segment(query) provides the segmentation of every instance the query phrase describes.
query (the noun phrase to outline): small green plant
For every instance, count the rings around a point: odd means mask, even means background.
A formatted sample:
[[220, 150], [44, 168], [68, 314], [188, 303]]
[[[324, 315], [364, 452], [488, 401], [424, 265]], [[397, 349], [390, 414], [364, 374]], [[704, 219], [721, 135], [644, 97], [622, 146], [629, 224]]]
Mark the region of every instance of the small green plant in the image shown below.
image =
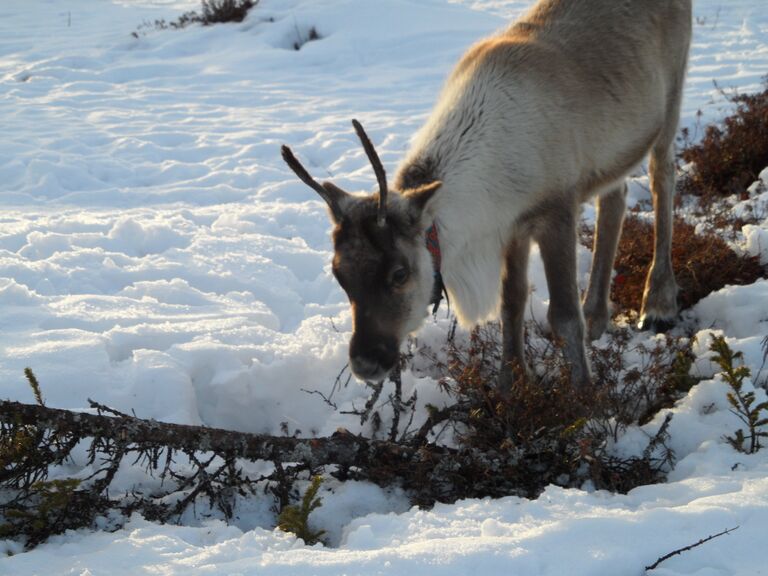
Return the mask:
[[768, 418], [760, 413], [768, 410], [768, 401], [755, 404], [756, 399], [754, 391], [745, 392], [743, 388], [744, 380], [751, 377], [751, 370], [742, 364], [736, 367], [737, 361], [741, 363], [743, 356], [742, 352], [734, 352], [728, 345], [723, 336], [717, 336], [712, 339], [709, 349], [715, 353], [713, 360], [722, 370], [722, 376], [731, 389], [727, 394], [728, 401], [731, 406], [731, 412], [737, 416], [745, 425], [747, 429], [737, 429], [733, 436], [724, 436], [729, 444], [739, 452], [750, 454], [757, 452], [761, 447], [760, 438], [768, 438], [768, 433], [762, 427], [768, 425]]
[[[17, 463], [27, 460], [33, 455], [40, 440], [40, 430], [33, 426], [22, 426], [17, 417], [13, 426], [0, 435], [0, 473], [6, 472]], [[31, 388], [36, 401], [39, 406], [44, 406], [40, 384], [31, 368], [27, 367], [24, 371], [25, 376]]]
[[301, 506], [295, 505], [289, 505], [284, 507], [278, 518], [278, 526], [281, 530], [294, 533], [297, 537], [302, 539], [309, 546], [321, 541], [322, 536], [325, 534], [325, 530], [312, 531], [308, 525], [308, 518], [312, 511], [318, 508], [322, 505], [322, 498], [316, 496], [324, 478], [320, 476], [314, 476], [302, 500]]
[[43, 406], [45, 405], [43, 399], [41, 390], [39, 382], [36, 376], [30, 367], [24, 368], [24, 373], [31, 388], [32, 388], [33, 394], [38, 405]]
[[14, 463], [23, 461], [35, 449], [37, 444], [39, 431], [33, 427], [25, 427], [18, 424], [15, 430], [6, 434], [0, 435], [0, 472], [3, 472], [12, 467]]

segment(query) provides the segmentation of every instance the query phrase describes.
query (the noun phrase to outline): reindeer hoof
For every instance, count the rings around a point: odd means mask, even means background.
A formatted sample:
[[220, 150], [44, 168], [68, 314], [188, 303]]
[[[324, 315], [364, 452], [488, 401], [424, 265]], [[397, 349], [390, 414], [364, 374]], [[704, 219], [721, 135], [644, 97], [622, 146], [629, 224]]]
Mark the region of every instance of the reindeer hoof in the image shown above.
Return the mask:
[[677, 322], [678, 313], [683, 305], [683, 300], [679, 291], [675, 297], [675, 307], [673, 312], [665, 317], [660, 315], [658, 309], [655, 314], [651, 311], [647, 312], [643, 312], [637, 325], [638, 330], [648, 330], [660, 334], [663, 332], [667, 332], [672, 329]]
[[675, 324], [675, 319], [666, 319], [649, 316], [645, 316], [640, 319], [637, 326], [640, 331], [651, 331], [657, 333], [664, 333], [670, 330]]

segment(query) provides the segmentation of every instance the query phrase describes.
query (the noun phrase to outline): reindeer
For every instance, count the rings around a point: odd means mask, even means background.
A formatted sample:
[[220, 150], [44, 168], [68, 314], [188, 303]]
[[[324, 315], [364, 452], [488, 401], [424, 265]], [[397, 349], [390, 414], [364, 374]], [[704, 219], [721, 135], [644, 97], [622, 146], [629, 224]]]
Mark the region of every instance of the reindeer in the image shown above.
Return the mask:
[[[626, 206], [626, 177], [650, 152], [649, 169], [655, 215], [654, 256], [645, 284], [639, 327], [663, 330], [676, 319], [678, 290], [671, 264], [672, 210], [675, 177], [673, 143], [678, 121], [691, 31], [691, 0], [541, 0], [509, 28], [470, 47], [451, 74], [427, 122], [414, 139], [390, 190], [381, 162], [359, 122], [352, 121], [378, 179], [378, 193], [350, 195], [331, 182], [315, 182], [285, 145], [281, 153], [291, 169], [326, 201], [333, 224], [333, 273], [349, 297], [353, 314], [353, 333], [350, 343], [350, 368], [359, 379], [381, 381], [397, 363], [402, 340], [422, 324], [429, 304], [438, 302], [444, 285], [461, 325], [472, 326], [501, 314], [503, 347], [500, 385], [507, 390], [525, 366], [523, 343], [525, 305], [528, 293], [527, 268], [531, 241], [539, 244], [550, 295], [548, 321], [561, 343], [575, 385], [589, 384], [591, 376], [584, 340], [598, 338], [609, 324], [609, 292], [611, 273]], [[576, 275], [577, 226], [580, 204], [595, 196], [598, 212], [590, 278], [582, 309]], [[429, 252], [427, 242], [440, 248]]]

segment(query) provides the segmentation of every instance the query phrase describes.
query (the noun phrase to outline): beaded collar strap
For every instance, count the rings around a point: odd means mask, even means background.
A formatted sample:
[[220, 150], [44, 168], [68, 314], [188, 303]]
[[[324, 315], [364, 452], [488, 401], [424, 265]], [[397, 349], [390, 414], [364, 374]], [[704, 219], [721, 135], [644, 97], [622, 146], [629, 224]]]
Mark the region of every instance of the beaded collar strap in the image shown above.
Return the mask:
[[433, 306], [432, 311], [432, 315], [436, 314], [444, 294], [447, 302], [448, 300], [447, 292], [444, 285], [441, 273], [441, 254], [437, 226], [434, 222], [426, 233], [426, 246], [432, 257], [434, 276], [434, 280], [430, 302]]

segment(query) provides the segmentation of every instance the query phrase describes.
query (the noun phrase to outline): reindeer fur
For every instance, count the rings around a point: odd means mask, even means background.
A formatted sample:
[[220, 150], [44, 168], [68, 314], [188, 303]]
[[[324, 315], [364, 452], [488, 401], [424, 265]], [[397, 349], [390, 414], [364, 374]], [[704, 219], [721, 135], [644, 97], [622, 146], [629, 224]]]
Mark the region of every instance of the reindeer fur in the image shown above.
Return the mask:
[[[691, 0], [542, 0], [509, 28], [470, 47], [449, 77], [435, 107], [398, 170], [386, 206], [392, 241], [379, 243], [371, 223], [377, 221], [377, 195], [363, 198], [345, 193], [327, 182], [322, 185], [334, 218], [335, 271], [349, 267], [346, 279], [337, 274], [352, 302], [356, 322], [351, 351], [352, 369], [365, 377], [385, 374], [390, 368], [391, 346], [422, 321], [429, 286], [428, 255], [421, 236], [433, 222], [440, 232], [443, 279], [459, 321], [467, 327], [500, 315], [503, 327], [502, 386], [511, 386], [515, 365], [523, 367], [523, 314], [528, 293], [527, 264], [531, 240], [539, 243], [550, 293], [549, 322], [559, 338], [577, 384], [591, 380], [584, 339], [599, 337], [609, 321], [609, 282], [625, 207], [625, 176], [650, 153], [650, 177], [656, 215], [654, 258], [645, 287], [642, 322], [654, 328], [673, 320], [677, 314], [677, 288], [671, 266], [672, 200], [674, 189], [673, 143], [677, 126], [691, 30]], [[598, 209], [593, 265], [583, 313], [576, 280], [577, 224], [580, 204], [596, 196]], [[412, 273], [408, 282], [389, 291], [397, 296], [389, 308], [372, 304], [359, 276], [385, 275], [399, 257]], [[367, 346], [387, 338], [389, 354], [361, 362], [353, 350], [358, 331], [368, 332]]]
[[589, 380], [589, 370], [583, 349], [584, 331], [576, 284], [575, 251], [579, 204], [597, 195], [599, 212], [593, 268], [585, 305], [591, 338], [599, 337], [608, 322], [608, 286], [624, 210], [624, 178], [650, 152], [651, 183], [656, 211], [656, 252], [644, 295], [643, 321], [647, 324], [670, 321], [677, 315], [677, 290], [671, 266], [671, 203], [674, 190], [673, 143], [677, 125], [691, 30], [690, 0], [543, 0], [504, 32], [476, 44], [464, 55], [449, 78], [427, 123], [418, 134], [393, 183], [396, 189], [409, 189], [437, 179], [443, 184], [426, 209], [440, 229], [444, 280], [461, 324], [468, 326], [502, 315], [505, 326], [505, 359], [522, 362], [522, 309], [528, 292], [525, 272], [530, 239], [539, 241], [552, 297], [549, 316], [554, 330], [562, 339], [578, 380]]

